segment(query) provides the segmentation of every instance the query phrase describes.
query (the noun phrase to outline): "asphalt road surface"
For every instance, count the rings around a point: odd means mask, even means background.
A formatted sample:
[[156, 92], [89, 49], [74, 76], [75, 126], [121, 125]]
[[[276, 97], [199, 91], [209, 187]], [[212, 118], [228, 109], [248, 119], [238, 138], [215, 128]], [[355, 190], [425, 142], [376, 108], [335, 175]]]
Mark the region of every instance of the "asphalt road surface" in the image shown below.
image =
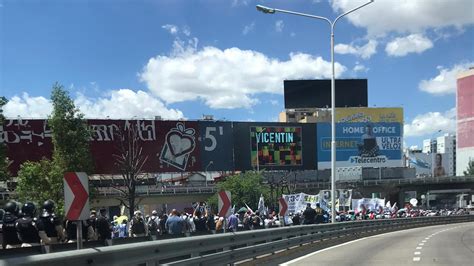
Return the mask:
[[464, 265], [474, 266], [474, 222], [466, 223], [450, 224], [411, 229], [383, 234], [360, 239], [349, 242], [336, 246], [317, 251], [307, 255], [282, 264], [294, 266], [301, 265], [329, 265], [333, 266], [366, 265], [444, 265], [457, 266]]

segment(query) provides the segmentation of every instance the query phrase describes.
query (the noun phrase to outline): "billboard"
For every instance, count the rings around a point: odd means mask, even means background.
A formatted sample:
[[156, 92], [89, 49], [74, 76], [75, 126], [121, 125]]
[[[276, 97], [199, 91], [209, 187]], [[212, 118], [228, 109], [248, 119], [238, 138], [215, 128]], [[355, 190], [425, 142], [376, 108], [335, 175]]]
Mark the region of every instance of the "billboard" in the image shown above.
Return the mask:
[[[119, 168], [116, 163], [116, 157], [120, 155], [122, 144], [120, 133], [127, 129], [135, 128], [142, 155], [147, 158], [142, 170], [147, 173], [250, 170], [256, 169], [257, 161], [261, 169], [274, 170], [316, 170], [316, 161], [315, 142], [316, 128], [314, 124], [262, 123], [252, 123], [209, 121], [173, 121], [151, 120], [105, 120], [87, 120], [90, 132], [90, 148], [95, 174], [119, 174]], [[15, 176], [22, 162], [29, 161], [39, 161], [42, 157], [51, 158], [53, 149], [52, 140], [52, 132], [48, 125], [48, 121], [44, 119], [34, 119], [24, 120], [19, 118], [5, 121], [4, 126], [0, 126], [0, 142], [7, 144], [7, 155], [12, 162], [9, 169]]]
[[432, 167], [432, 176], [435, 177], [440, 177], [452, 175], [454, 174], [449, 172], [449, 166], [450, 162], [449, 161], [448, 154], [434, 153], [431, 154], [432, 159], [431, 163]]
[[[287, 109], [302, 108], [322, 108], [331, 107], [331, 81], [329, 78], [324, 80], [284, 80], [284, 94], [285, 108]], [[367, 79], [335, 79], [336, 93], [336, 107], [349, 107], [362, 106], [367, 107], [368, 103]]]
[[409, 151], [407, 156], [408, 162], [409, 167], [414, 168], [415, 168], [416, 172], [416, 176], [423, 177], [431, 176], [432, 174], [432, 154], [428, 153], [422, 153]]
[[[336, 165], [339, 167], [352, 167], [356, 166], [367, 167], [402, 167], [402, 161], [403, 125], [402, 108], [348, 108], [346, 109], [337, 109], [336, 114]], [[331, 158], [331, 123], [317, 123], [317, 129], [318, 135], [317, 137], [318, 169], [323, 169], [330, 168]]]
[[[398, 167], [402, 166], [402, 125], [399, 123], [336, 123], [336, 162], [337, 166], [346, 167], [358, 166], [367, 167]], [[330, 168], [331, 156], [331, 127], [330, 123], [318, 123], [317, 127], [318, 135], [317, 149], [318, 155], [318, 169], [323, 169]]]
[[403, 123], [403, 108], [375, 108], [356, 107], [352, 108], [336, 108], [336, 123], [353, 122], [385, 122], [389, 123], [392, 122]]
[[198, 121], [200, 136], [199, 134], [200, 145], [200, 152], [202, 169], [206, 171], [225, 171], [234, 169], [233, 156], [233, 135], [232, 122], [208, 121]]
[[251, 149], [251, 158], [252, 166], [256, 166], [258, 163], [261, 167], [270, 166], [302, 166], [302, 127], [287, 127], [281, 126], [277, 127], [271, 126], [266, 126], [264, 127], [250, 127]]
[[316, 129], [314, 124], [284, 123], [272, 123], [268, 122], [264, 123], [250, 122], [233, 122], [234, 158], [234, 165], [236, 170], [255, 170], [258, 168], [261, 170], [312, 170], [316, 169], [316, 153], [314, 153]]

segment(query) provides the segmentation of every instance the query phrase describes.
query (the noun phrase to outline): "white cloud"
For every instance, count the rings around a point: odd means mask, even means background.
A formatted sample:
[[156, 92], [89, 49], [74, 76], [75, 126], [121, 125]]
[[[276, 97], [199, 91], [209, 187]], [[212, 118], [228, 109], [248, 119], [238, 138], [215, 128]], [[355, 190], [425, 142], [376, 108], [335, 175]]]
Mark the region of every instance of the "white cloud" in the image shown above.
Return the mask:
[[157, 99], [148, 93], [140, 90], [135, 92], [135, 91], [128, 89], [121, 89], [110, 91], [108, 97], [95, 99], [87, 98], [81, 94], [78, 95], [75, 101], [76, 106], [84, 113], [86, 117], [93, 118], [102, 118], [107, 117], [115, 119], [124, 118], [130, 118], [134, 116], [141, 118], [153, 118], [156, 116], [160, 116], [164, 119], [179, 119], [183, 118], [183, 114], [181, 111], [174, 109], [169, 109], [158, 99]]
[[242, 32], [243, 35], [247, 35], [249, 33], [254, 31], [255, 23], [256, 22], [252, 22], [251, 24], [245, 26]]
[[410, 53], [421, 53], [433, 47], [431, 40], [420, 34], [413, 34], [403, 37], [397, 38], [387, 44], [385, 50], [388, 55], [398, 57], [404, 56]]
[[162, 28], [166, 30], [171, 34], [173, 35], [177, 35], [179, 30], [177, 26], [176, 25], [166, 24], [167, 25], [163, 25]]
[[353, 72], [366, 72], [370, 69], [364, 66], [365, 65], [360, 64], [357, 62], [353, 69]]
[[[165, 119], [180, 119], [184, 117], [181, 111], [173, 109], [167, 109], [162, 102], [146, 92], [140, 91], [135, 92], [129, 89], [121, 89], [119, 90], [110, 91], [107, 97], [94, 99], [90, 98], [86, 98], [83, 94], [79, 93], [74, 101], [77, 108], [88, 118], [103, 118], [107, 117], [117, 119], [130, 118], [136, 116], [142, 118], [153, 118], [156, 116], [160, 116]], [[52, 102], [44, 97], [30, 97], [27, 93], [23, 93], [22, 97], [14, 96], [10, 100], [4, 107], [4, 113], [6, 117], [15, 117], [20, 116], [26, 118], [44, 118], [51, 114], [52, 110]]]
[[[379, 35], [383, 35], [390, 32], [407, 33], [418, 33], [428, 29], [442, 28], [451, 26], [459, 29], [474, 23], [474, 18], [473, 14], [474, 6], [474, 1], [470, 0], [386, 0], [376, 0], [375, 2], [354, 12], [344, 17], [354, 25], [367, 28], [369, 36]], [[338, 13], [347, 11], [363, 3], [367, 3], [367, 0], [332, 0], [332, 8]]]
[[292, 32], [290, 34], [291, 37], [295, 37], [296, 35], [296, 33]]
[[[283, 80], [288, 79], [321, 78], [329, 78], [331, 74], [331, 63], [319, 57], [314, 57], [308, 54], [299, 53], [291, 54], [289, 60], [285, 61], [268, 57], [261, 53], [250, 50], [241, 50], [237, 48], [231, 48], [223, 50], [215, 47], [205, 47], [199, 51], [193, 48], [183, 49], [181, 53], [173, 53], [169, 56], [157, 56], [150, 59], [140, 75], [140, 79], [145, 82], [150, 91], [167, 103], [201, 100], [211, 108], [249, 108], [258, 102], [253, 96], [260, 93], [270, 93], [283, 94]], [[346, 71], [346, 67], [336, 62], [335, 69], [337, 76]]]
[[26, 118], [44, 118], [51, 114], [52, 110], [52, 105], [50, 101], [44, 97], [40, 96], [36, 97], [30, 97], [28, 93], [24, 92], [21, 97], [15, 96], [11, 98], [7, 104], [3, 107], [5, 117], [13, 118], [19, 116]]
[[250, 0], [233, 0], [231, 5], [232, 7], [243, 6], [248, 6], [248, 5], [250, 2]]
[[474, 66], [474, 62], [469, 62], [467, 63], [462, 63], [454, 65], [452, 68], [448, 69], [440, 66], [438, 67], [439, 73], [437, 76], [428, 80], [422, 80], [419, 84], [419, 89], [426, 92], [437, 95], [442, 95], [454, 93], [456, 92], [456, 78], [459, 73], [468, 69]]
[[335, 53], [342, 54], [351, 54], [355, 55], [364, 59], [369, 59], [372, 55], [376, 53], [376, 49], [378, 42], [375, 40], [369, 40], [368, 43], [362, 46], [357, 46], [350, 44], [351, 45], [345, 44], [337, 44], [334, 48]]
[[277, 20], [275, 23], [275, 31], [278, 32], [282, 32], [284, 27], [284, 22], [281, 20]]
[[271, 100], [269, 101], [271, 105], [276, 106], [279, 104], [278, 100]]
[[190, 28], [187, 26], [183, 26], [182, 29], [183, 34], [189, 37], [191, 34]]
[[409, 123], [404, 125], [404, 136], [407, 137], [426, 136], [430, 136], [440, 130], [444, 133], [453, 133], [456, 128], [456, 108], [453, 108], [443, 113], [437, 112], [430, 112], [423, 114], [418, 115]]

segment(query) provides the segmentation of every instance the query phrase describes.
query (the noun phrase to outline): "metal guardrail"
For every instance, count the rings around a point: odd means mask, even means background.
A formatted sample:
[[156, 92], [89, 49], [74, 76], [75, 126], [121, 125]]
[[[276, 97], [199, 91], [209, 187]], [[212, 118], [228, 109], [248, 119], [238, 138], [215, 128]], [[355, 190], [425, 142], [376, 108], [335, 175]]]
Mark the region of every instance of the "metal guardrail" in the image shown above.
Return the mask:
[[329, 224], [293, 226], [240, 232], [153, 241], [96, 248], [19, 257], [0, 261], [7, 265], [66, 265], [70, 266], [79, 265], [136, 265], [140, 264], [153, 265], [161, 264], [176, 265], [218, 265], [237, 262], [263, 255], [304, 245], [304, 244], [337, 239], [342, 242], [350, 238], [363, 236], [369, 234], [376, 234], [403, 229], [441, 224], [464, 222], [474, 222], [474, 215], [467, 215], [463, 216], [426, 217], [403, 219], [360, 221]]

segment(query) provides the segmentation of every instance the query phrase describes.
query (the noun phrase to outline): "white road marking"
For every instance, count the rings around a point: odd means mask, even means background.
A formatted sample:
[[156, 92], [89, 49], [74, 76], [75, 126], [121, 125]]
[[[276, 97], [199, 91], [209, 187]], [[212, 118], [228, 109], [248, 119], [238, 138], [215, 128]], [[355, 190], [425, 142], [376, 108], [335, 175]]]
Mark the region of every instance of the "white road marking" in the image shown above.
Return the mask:
[[424, 243], [420, 243], [417, 245], [422, 246], [424, 245]]
[[415, 250], [414, 255], [420, 255], [422, 253], [420, 251], [416, 251]]
[[419, 257], [413, 257], [413, 261], [419, 261], [422, 259]]
[[[314, 252], [298, 258], [292, 260], [281, 264], [279, 265], [283, 266], [289, 266], [289, 265], [298, 261], [312, 256], [319, 253], [343, 246], [353, 243], [363, 240], [393, 234], [400, 233], [400, 231], [395, 231], [387, 233], [386, 233], [358, 239], [351, 241], [338, 245], [330, 247], [320, 250]], [[421, 228], [413, 228], [406, 230], [408, 231], [420, 229]], [[415, 248], [418, 250], [421, 250], [422, 248], [423, 247], [419, 246]], [[431, 235], [428, 238], [437, 234], [435, 233]]]
[[422, 240], [423, 243], [426, 243], [428, 241], [426, 240]]

